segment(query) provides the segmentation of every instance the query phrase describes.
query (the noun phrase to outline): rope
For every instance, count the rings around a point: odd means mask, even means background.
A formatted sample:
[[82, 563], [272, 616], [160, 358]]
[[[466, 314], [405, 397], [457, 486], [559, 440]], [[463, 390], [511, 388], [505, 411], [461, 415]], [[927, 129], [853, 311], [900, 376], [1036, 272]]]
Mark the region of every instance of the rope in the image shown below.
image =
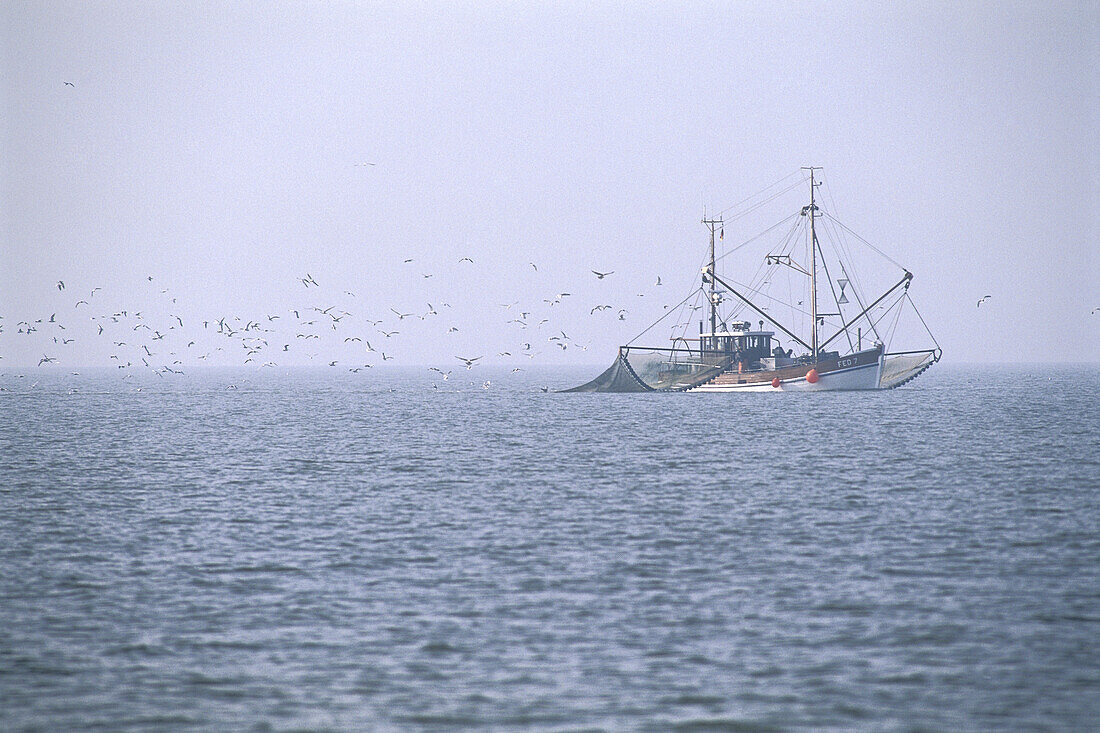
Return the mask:
[[627, 342], [626, 346], [629, 346], [659, 323], [669, 317], [689, 299], [697, 293], [694, 291], [674, 306], [670, 308], [661, 316], [647, 327], [641, 332], [637, 334], [634, 338]]
[[942, 353], [942, 349], [934, 337], [934, 336], [916, 307], [907, 290], [906, 289], [905, 295], [913, 309], [935, 345], [937, 349], [939, 349]]
[[[791, 177], [800, 174], [802, 170], [796, 170], [759, 191], [719, 212], [715, 215], [720, 217], [729, 211], [752, 199], [779, 185]], [[796, 185], [803, 183], [806, 177], [803, 177]]]
[[863, 238], [834, 217], [826, 212], [822, 211], [823, 216], [827, 217], [871, 249], [903, 271], [909, 271], [905, 267], [901, 265]]

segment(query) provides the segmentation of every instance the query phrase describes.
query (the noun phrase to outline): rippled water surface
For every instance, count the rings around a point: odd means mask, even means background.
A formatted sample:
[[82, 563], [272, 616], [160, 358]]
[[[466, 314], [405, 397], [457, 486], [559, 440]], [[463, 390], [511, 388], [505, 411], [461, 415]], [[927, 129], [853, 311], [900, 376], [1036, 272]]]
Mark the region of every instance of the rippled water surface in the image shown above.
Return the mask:
[[1093, 730], [1100, 713], [1100, 371], [1096, 367], [936, 367], [908, 387], [885, 393], [698, 395], [542, 394], [539, 385], [569, 386], [599, 371], [506, 374], [474, 369], [438, 383], [424, 370], [364, 374], [205, 372], [133, 384], [112, 373], [6, 372], [0, 399], [0, 727], [6, 730], [433, 730], [458, 728], [576, 730]]

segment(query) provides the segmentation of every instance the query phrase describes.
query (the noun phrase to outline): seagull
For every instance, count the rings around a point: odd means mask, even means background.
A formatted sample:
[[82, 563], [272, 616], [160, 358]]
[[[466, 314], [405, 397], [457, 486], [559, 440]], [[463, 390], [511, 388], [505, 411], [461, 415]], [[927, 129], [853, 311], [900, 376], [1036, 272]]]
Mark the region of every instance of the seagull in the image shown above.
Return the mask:
[[538, 270], [537, 265], [536, 267], [535, 263], [532, 262], [528, 264], [537, 272]]
[[591, 272], [596, 275], [598, 279], [603, 279], [611, 274], [614, 274], [614, 271], [606, 272], [600, 272], [592, 270]]
[[357, 167], [374, 166], [377, 164], [373, 162], [363, 162], [361, 163], [356, 163], [355, 166]]
[[403, 320], [405, 317], [409, 317], [413, 315], [412, 313], [407, 314], [403, 314], [399, 312], [392, 308], [390, 308], [391, 312], [398, 316], [399, 320]]
[[397, 331], [392, 331], [388, 332], [384, 331], [379, 332], [387, 338], [389, 338], [394, 335], [400, 333]]
[[385, 352], [382, 352], [382, 357], [383, 361], [388, 360], [392, 360], [394, 357], [386, 355]]
[[661, 286], [662, 284], [661, 278], [662, 277], [658, 276], [656, 282], [655, 281], [655, 286]]
[[459, 261], [459, 263], [464, 262], [468, 262], [473, 263], [472, 259], [468, 257], [462, 257]]
[[75, 88], [75, 86], [72, 82], [66, 81], [65, 80], [64, 85], [66, 85]]
[[74, 307], [79, 307], [79, 305], [83, 304], [88, 305], [88, 301], [82, 300], [81, 300], [76, 303]]
[[56, 363], [56, 358], [44, 355], [40, 361], [39, 360], [38, 366], [40, 366], [44, 363]]
[[991, 295], [985, 295], [977, 301], [977, 307], [981, 308], [980, 307], [982, 303], [991, 298]]
[[65, 285], [64, 282], [59, 280], [57, 283], [57, 287], [59, 291], [63, 291], [65, 289]]
[[414, 260], [413, 258], [409, 258], [404, 260], [404, 263], [409, 263], [414, 262]]
[[464, 362], [467, 370], [472, 369], [476, 361], [482, 358], [481, 356], [472, 358], [468, 358], [459, 356], [454, 357]]

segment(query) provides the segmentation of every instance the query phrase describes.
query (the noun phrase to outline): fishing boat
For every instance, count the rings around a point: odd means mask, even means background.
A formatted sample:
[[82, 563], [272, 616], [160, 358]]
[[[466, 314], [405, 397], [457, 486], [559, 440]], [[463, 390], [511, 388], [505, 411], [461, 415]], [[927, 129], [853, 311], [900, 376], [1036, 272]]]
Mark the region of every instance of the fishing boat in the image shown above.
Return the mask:
[[[725, 226], [763, 205], [750, 196], [750, 207], [730, 218], [703, 215], [702, 223], [709, 229], [709, 253], [698, 284], [684, 300], [618, 350], [616, 361], [595, 379], [566, 392], [666, 392], [818, 391], [891, 389], [907, 384], [940, 360], [942, 351], [909, 295], [914, 274], [840, 222], [820, 203], [818, 167], [805, 167], [799, 179], [774, 194], [769, 191], [783, 180], [761, 192], [764, 204], [808, 182], [810, 198], [784, 218], [716, 257], [716, 240], [725, 241]], [[854, 251], [862, 247], [879, 256], [894, 274], [883, 281], [881, 261], [873, 279], [858, 276]], [[669, 328], [670, 346], [642, 346], [636, 343], [663, 323]], [[913, 321], [901, 319], [903, 313], [914, 314], [922, 329], [920, 347], [891, 348], [896, 343], [914, 336]]]

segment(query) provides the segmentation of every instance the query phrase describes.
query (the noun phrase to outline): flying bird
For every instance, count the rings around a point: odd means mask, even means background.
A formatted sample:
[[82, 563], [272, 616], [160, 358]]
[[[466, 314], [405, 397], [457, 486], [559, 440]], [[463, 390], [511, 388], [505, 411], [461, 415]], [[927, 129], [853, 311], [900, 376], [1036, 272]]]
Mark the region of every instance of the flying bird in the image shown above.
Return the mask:
[[985, 295], [977, 301], [977, 307], [981, 308], [980, 307], [982, 303], [990, 299], [991, 299], [991, 295]]
[[75, 86], [72, 82], [66, 81], [65, 80], [64, 85], [69, 86], [75, 88]]
[[475, 362], [482, 358], [481, 356], [472, 358], [468, 358], [459, 356], [456, 356], [456, 358], [464, 362], [467, 370], [471, 370], [475, 363]]
[[658, 276], [656, 282], [655, 281], [655, 286], [661, 286], [662, 284], [661, 278], [662, 277]]
[[464, 262], [468, 262], [473, 263], [472, 259], [468, 257], [462, 257], [459, 261], [459, 263]]
[[57, 283], [57, 289], [62, 292], [65, 288], [65, 286], [64, 282], [59, 280]]
[[591, 272], [596, 275], [598, 279], [603, 279], [608, 276], [615, 273], [613, 271], [607, 272], [600, 272], [592, 270]]

